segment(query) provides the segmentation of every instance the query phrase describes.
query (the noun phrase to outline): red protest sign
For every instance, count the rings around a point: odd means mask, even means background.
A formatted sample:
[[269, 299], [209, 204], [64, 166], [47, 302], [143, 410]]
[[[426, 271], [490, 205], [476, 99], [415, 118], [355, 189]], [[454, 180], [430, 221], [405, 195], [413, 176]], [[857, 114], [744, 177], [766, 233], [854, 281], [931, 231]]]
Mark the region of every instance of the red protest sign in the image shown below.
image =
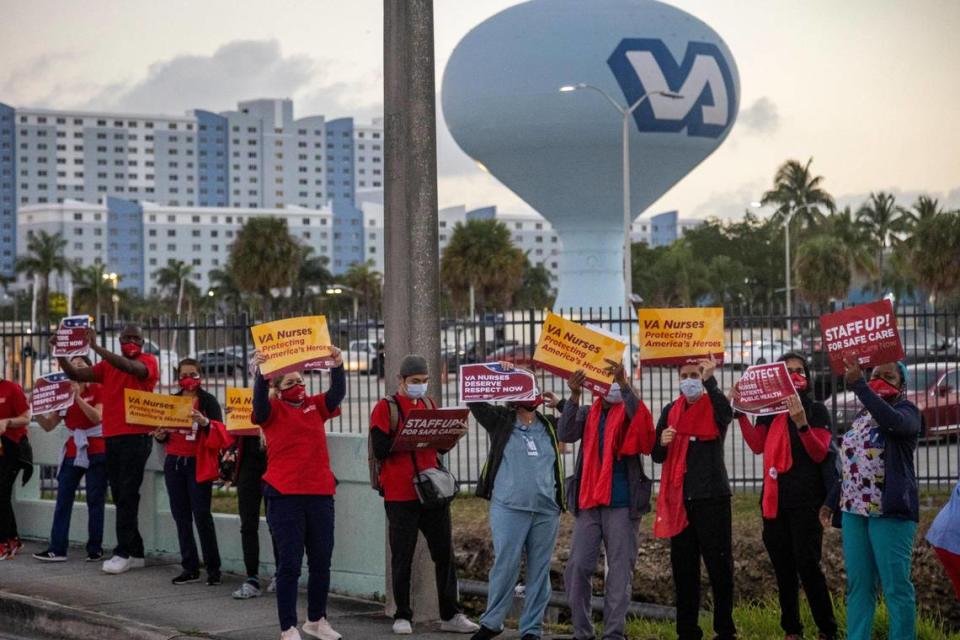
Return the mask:
[[732, 404], [734, 409], [750, 415], [769, 415], [787, 412], [786, 400], [790, 397], [797, 394], [784, 361], [775, 363], [756, 365], [748, 367], [736, 385], [740, 397]]
[[90, 325], [90, 316], [82, 315], [80, 316], [70, 316], [62, 319], [57, 329], [55, 342], [52, 351], [52, 357], [63, 357], [67, 358], [89, 354], [89, 347], [87, 339], [87, 330]]
[[74, 401], [74, 394], [71, 380], [63, 372], [56, 372], [39, 377], [35, 382], [31, 395], [31, 409], [33, 414], [37, 415], [55, 412], [70, 407]]
[[411, 451], [425, 448], [448, 450], [453, 448], [461, 437], [467, 433], [467, 417], [470, 410], [463, 408], [443, 408], [439, 409], [418, 409], [411, 411], [405, 420], [402, 428], [394, 439], [392, 451]]
[[820, 321], [824, 349], [827, 353], [834, 373], [839, 375], [845, 371], [843, 357], [855, 357], [861, 366], [870, 367], [880, 364], [904, 359], [904, 352], [900, 338], [892, 305], [888, 299], [857, 306], [821, 316]]
[[459, 372], [459, 404], [489, 401], [518, 401], [534, 399], [538, 393], [535, 379], [532, 373], [519, 369], [504, 371], [498, 363], [485, 364], [461, 364]]

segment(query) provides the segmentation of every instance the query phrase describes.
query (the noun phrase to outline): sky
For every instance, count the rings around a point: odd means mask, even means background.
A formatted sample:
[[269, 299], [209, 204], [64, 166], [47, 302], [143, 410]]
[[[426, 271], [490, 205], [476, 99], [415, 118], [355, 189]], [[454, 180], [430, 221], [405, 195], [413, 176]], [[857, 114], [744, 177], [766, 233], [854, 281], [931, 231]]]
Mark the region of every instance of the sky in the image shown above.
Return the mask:
[[[676, 0], [669, 2], [706, 22], [725, 39], [738, 64], [742, 94], [738, 122], [719, 149], [650, 207], [648, 214], [677, 208], [683, 217], [737, 217], [770, 186], [777, 166], [787, 159], [813, 160], [813, 168], [840, 205], [859, 206], [873, 190], [894, 192], [900, 205], [909, 205], [920, 193], [931, 195], [950, 208], [960, 208], [960, 2], [953, 0]], [[243, 0], [156, 1], [138, 0], [0, 0], [0, 102], [18, 106], [179, 114], [197, 106], [215, 111], [233, 108], [238, 100], [260, 97], [293, 97], [296, 115], [354, 116], [363, 122], [382, 113], [382, 3], [378, 0], [276, 0], [268, 4]], [[495, 204], [505, 211], [525, 212], [529, 206], [463, 155], [447, 131], [438, 107], [439, 206]], [[471, 28], [517, 0], [435, 0], [435, 38], [437, 86], [452, 49]]]

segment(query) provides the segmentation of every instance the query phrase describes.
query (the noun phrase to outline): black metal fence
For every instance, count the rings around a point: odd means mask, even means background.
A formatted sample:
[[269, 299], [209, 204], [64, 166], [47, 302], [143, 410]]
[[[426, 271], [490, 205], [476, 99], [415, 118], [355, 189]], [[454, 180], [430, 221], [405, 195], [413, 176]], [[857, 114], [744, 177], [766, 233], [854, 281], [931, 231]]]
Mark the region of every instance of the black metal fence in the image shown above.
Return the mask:
[[[909, 391], [924, 416], [924, 434], [916, 455], [917, 473], [925, 487], [948, 490], [960, 475], [960, 360], [958, 353], [960, 313], [903, 308], [896, 313], [910, 371]], [[810, 360], [816, 397], [826, 403], [838, 435], [847, 428], [858, 407], [854, 398], [843, 389], [842, 379], [832, 375], [820, 342], [819, 316], [811, 314], [784, 315], [729, 308], [725, 316], [725, 362], [717, 374], [722, 388], [728, 391], [749, 364], [773, 361], [788, 351], [802, 352]], [[233, 316], [200, 316], [181, 322], [162, 317], [142, 320], [147, 350], [160, 357], [162, 393], [175, 389], [174, 368], [179, 358], [190, 356], [200, 360], [205, 387], [222, 400], [227, 386], [246, 386], [251, 383], [246, 365], [253, 349], [248, 326], [263, 320], [244, 314]], [[473, 318], [452, 318], [441, 321], [443, 387], [430, 393], [448, 407], [457, 403], [457, 372], [460, 364], [504, 359], [535, 370], [541, 389], [565, 396], [565, 381], [532, 365], [532, 355], [546, 310], [482, 313]], [[348, 389], [341, 416], [328, 424], [331, 432], [366, 433], [371, 409], [381, 396], [393, 391], [394, 383], [383, 379], [378, 347], [384, 340], [383, 322], [376, 317], [349, 317], [327, 318], [334, 341], [343, 349], [348, 373]], [[619, 308], [601, 309], [580, 308], [563, 311], [563, 316], [630, 337], [630, 361], [634, 384], [656, 418], [664, 406], [679, 394], [675, 368], [638, 367], [636, 342], [637, 322]], [[46, 354], [50, 329], [33, 331], [28, 323], [4, 322], [0, 334], [0, 351], [5, 377], [19, 381], [29, 391], [35, 378], [57, 367]], [[762, 481], [762, 461], [748, 449], [735, 424], [727, 434], [726, 452], [731, 481], [737, 489], [756, 489]], [[461, 481], [471, 486], [478, 477], [488, 448], [485, 433], [475, 423], [450, 457], [449, 464]], [[101, 343], [117, 351], [120, 325], [98, 322]], [[326, 387], [326, 374], [318, 372], [308, 377], [308, 385], [314, 393]], [[569, 446], [565, 458], [571, 468], [576, 446]], [[658, 479], [660, 467], [648, 463], [648, 472]]]

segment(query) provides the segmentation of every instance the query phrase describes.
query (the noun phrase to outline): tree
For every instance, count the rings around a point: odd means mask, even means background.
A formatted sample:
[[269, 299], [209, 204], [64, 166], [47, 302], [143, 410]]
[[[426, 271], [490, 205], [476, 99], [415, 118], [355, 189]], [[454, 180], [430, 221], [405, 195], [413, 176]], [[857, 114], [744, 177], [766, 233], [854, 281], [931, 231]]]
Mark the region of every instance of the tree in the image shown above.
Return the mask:
[[823, 177], [811, 173], [810, 166], [814, 159], [810, 158], [805, 165], [795, 160], [788, 160], [778, 168], [774, 178], [774, 188], [763, 194], [761, 202], [765, 205], [775, 205], [776, 209], [772, 217], [776, 224], [782, 226], [789, 218], [801, 231], [815, 227], [823, 221], [826, 212], [832, 211], [835, 206], [832, 196], [822, 188]]
[[710, 260], [707, 266], [706, 280], [709, 287], [713, 304], [722, 306], [745, 301], [749, 296], [749, 271], [741, 262], [728, 255], [714, 255]]
[[638, 282], [637, 293], [643, 298], [645, 305], [664, 306], [692, 306], [702, 297], [711, 292], [707, 281], [709, 276], [707, 265], [697, 258], [684, 237], [667, 247], [657, 247], [649, 250], [644, 243], [640, 243], [642, 258], [646, 258], [643, 278]]
[[308, 295], [315, 289], [321, 290], [333, 282], [333, 277], [327, 266], [330, 260], [326, 257], [314, 255], [314, 248], [307, 245], [301, 245], [300, 267], [291, 289], [291, 311], [305, 309]]
[[529, 257], [525, 255], [525, 261], [521, 286], [515, 291], [511, 307], [516, 309], [552, 307], [555, 297], [552, 282], [552, 274], [542, 263], [534, 265], [529, 261]]
[[54, 273], [61, 275], [70, 268], [71, 264], [64, 255], [64, 250], [67, 242], [60, 233], [49, 234], [44, 230], [30, 236], [27, 245], [27, 254], [18, 258], [16, 265], [17, 272], [39, 277], [40, 285], [38, 293], [39, 308], [38, 313], [40, 327], [49, 327], [49, 294], [50, 276]]
[[848, 206], [843, 209], [835, 211], [827, 217], [826, 222], [821, 231], [825, 235], [833, 237], [839, 240], [851, 274], [857, 273], [870, 277], [876, 276], [878, 267], [874, 259], [871, 238], [869, 231], [863, 223], [855, 217], [850, 207]]
[[916, 222], [909, 242], [900, 243], [895, 251], [896, 265], [905, 272], [920, 290], [935, 301], [960, 293], [960, 212], [941, 212], [935, 215], [922, 217]]
[[250, 292], [258, 295], [266, 312], [272, 308], [272, 289], [284, 290], [292, 287], [301, 266], [302, 254], [301, 244], [289, 233], [286, 218], [254, 217], [247, 220], [238, 233], [231, 250], [229, 263], [232, 277], [241, 292]]
[[868, 202], [862, 205], [857, 213], [857, 221], [864, 226], [871, 240], [876, 252], [876, 261], [878, 277], [875, 287], [878, 291], [882, 290], [884, 283], [884, 255], [892, 239], [895, 232], [903, 230], [902, 209], [897, 206], [893, 195], [883, 192], [870, 193]]
[[232, 263], [229, 259], [223, 269], [214, 269], [209, 271], [208, 278], [216, 302], [233, 307], [235, 316], [240, 314], [240, 308], [243, 303], [243, 295], [233, 277]]
[[170, 259], [165, 267], [158, 268], [153, 274], [162, 295], [166, 295], [176, 300], [176, 316], [180, 318], [184, 298], [196, 299], [200, 293], [199, 289], [191, 279], [194, 272], [193, 267], [180, 260]]
[[940, 208], [938, 200], [925, 195], [920, 195], [909, 210], [901, 210], [900, 225], [901, 229], [905, 231], [912, 230], [919, 224], [925, 221], [937, 217], [945, 212]]
[[355, 263], [350, 265], [342, 277], [344, 284], [351, 289], [368, 315], [376, 315], [379, 311], [381, 306], [383, 278], [382, 274], [374, 269], [372, 260], [364, 263]]
[[822, 307], [829, 303], [830, 299], [842, 299], [846, 297], [851, 281], [851, 273], [849, 261], [845, 254], [842, 242], [838, 238], [821, 234], [804, 240], [798, 247], [794, 267], [798, 277], [797, 290], [808, 303]]
[[470, 220], [455, 225], [450, 240], [441, 257], [441, 282], [448, 291], [455, 308], [465, 309], [471, 286], [474, 290], [475, 302], [478, 309], [507, 307], [522, 282], [525, 257], [524, 253], [512, 244], [510, 232], [502, 222], [492, 220]]
[[94, 312], [96, 322], [100, 322], [104, 305], [109, 306], [111, 295], [111, 287], [106, 276], [106, 266], [100, 262], [95, 262], [88, 266], [75, 265], [72, 271], [75, 306], [79, 309], [85, 309], [87, 313]]

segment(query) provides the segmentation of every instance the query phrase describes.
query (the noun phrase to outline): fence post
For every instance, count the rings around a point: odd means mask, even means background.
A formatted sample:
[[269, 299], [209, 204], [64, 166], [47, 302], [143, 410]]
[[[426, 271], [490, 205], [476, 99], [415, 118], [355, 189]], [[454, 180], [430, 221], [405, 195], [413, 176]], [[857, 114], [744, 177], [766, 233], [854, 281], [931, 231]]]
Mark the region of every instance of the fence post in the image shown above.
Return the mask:
[[249, 337], [248, 317], [246, 312], [243, 312], [240, 317], [241, 321], [241, 339], [243, 363], [242, 370], [243, 387], [249, 387], [249, 368], [247, 364], [250, 358], [249, 354], [248, 335]]

